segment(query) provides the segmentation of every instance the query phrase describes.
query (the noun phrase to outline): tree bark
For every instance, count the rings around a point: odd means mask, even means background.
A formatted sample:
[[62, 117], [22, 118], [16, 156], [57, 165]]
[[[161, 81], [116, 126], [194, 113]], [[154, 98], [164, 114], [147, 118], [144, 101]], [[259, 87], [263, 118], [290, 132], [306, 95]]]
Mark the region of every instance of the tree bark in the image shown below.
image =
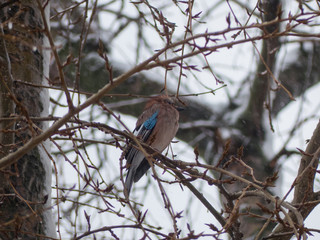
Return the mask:
[[[45, 47], [47, 40], [43, 30], [43, 20], [36, 1], [25, 1], [9, 1], [1, 5], [0, 14], [2, 25], [0, 36], [0, 82], [1, 87], [0, 126], [0, 159], [23, 145], [30, 139], [37, 135], [48, 126], [44, 123], [33, 123], [30, 117], [40, 117], [48, 114], [49, 98], [47, 91], [34, 86], [40, 84], [45, 85], [47, 80], [49, 67], [49, 54]], [[51, 213], [51, 173], [50, 160], [45, 152], [49, 152], [48, 144], [44, 143], [31, 150], [14, 164], [0, 171], [0, 239], [43, 239], [47, 236], [55, 237]], [[9, 117], [18, 117], [16, 122]]]

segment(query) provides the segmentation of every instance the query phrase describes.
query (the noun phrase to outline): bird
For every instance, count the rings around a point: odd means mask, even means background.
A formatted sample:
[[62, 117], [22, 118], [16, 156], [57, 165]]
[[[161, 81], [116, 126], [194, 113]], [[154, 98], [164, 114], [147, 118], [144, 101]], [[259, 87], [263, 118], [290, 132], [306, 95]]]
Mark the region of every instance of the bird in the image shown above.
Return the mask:
[[[179, 111], [184, 110], [175, 103], [175, 99], [166, 95], [161, 95], [159, 96], [151, 97], [149, 101], [146, 104], [143, 112], [138, 118], [135, 128], [133, 132], [139, 140], [147, 144], [162, 153], [168, 146], [177, 133], [179, 126]], [[149, 163], [144, 154], [129, 143], [125, 157], [127, 161], [127, 168], [128, 170], [124, 185], [126, 190], [125, 193], [129, 198], [129, 196], [133, 183], [139, 181], [142, 176], [147, 172], [150, 167]]]

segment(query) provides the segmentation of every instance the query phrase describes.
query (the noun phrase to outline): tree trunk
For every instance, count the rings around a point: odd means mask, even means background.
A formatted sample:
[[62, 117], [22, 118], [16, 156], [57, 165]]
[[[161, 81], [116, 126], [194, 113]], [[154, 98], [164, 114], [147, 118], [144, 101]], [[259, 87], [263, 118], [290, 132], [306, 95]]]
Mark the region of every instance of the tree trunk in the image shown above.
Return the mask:
[[[49, 53], [45, 48], [47, 40], [43, 31], [43, 23], [42, 16], [36, 1], [26, 1], [9, 1], [1, 4], [0, 13], [2, 26], [0, 30], [0, 84], [1, 88], [0, 123], [0, 158], [24, 145], [29, 139], [37, 135], [46, 127], [46, 123], [32, 123], [32, 118], [48, 115], [49, 98], [47, 91], [35, 85], [46, 85], [49, 66]], [[47, 236], [55, 237], [54, 228], [52, 223], [51, 208], [51, 171], [50, 160], [47, 154], [48, 150], [48, 144], [44, 143], [31, 150], [14, 164], [0, 171], [0, 239], [43, 239]], [[49, 6], [47, 4], [45, 13], [48, 15]]]

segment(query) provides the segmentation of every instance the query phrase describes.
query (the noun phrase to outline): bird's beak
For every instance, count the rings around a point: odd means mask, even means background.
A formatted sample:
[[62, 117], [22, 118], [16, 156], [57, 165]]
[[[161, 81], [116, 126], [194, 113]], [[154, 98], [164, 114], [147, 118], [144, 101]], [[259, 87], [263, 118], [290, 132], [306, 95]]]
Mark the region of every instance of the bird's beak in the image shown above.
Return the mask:
[[185, 108], [181, 107], [176, 107], [176, 108], [179, 112], [185, 110]]

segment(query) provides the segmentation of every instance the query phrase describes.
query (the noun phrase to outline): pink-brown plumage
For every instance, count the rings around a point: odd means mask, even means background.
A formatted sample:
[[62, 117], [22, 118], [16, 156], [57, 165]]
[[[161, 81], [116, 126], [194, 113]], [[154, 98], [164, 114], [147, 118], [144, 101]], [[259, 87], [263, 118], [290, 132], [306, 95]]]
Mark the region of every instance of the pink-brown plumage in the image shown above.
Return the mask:
[[[147, 103], [142, 114], [138, 118], [134, 132], [140, 140], [161, 152], [168, 146], [176, 134], [179, 126], [178, 122], [179, 120], [179, 111], [172, 98], [165, 96], [158, 96], [150, 99]], [[129, 195], [133, 182], [137, 182], [150, 167], [148, 162], [142, 152], [131, 146], [126, 155], [128, 170], [128, 172], [125, 183], [125, 187], [128, 195]]]

